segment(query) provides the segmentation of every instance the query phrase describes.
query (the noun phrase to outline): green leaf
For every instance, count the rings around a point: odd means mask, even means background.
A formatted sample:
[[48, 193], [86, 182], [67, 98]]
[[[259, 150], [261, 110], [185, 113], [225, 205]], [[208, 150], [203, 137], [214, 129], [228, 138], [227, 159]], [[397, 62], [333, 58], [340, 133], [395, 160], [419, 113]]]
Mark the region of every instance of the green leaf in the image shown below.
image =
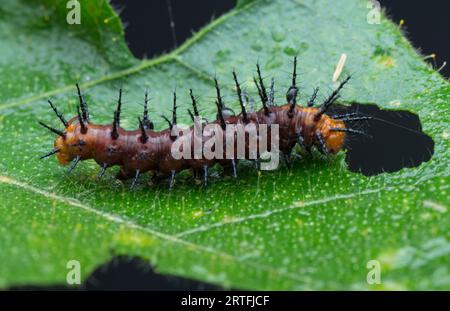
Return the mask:
[[[382, 15], [380, 24], [368, 24], [367, 0], [345, 0], [334, 3], [313, 0], [241, 1], [239, 7], [212, 22], [175, 51], [155, 59], [139, 61], [132, 57], [124, 42], [122, 26], [117, 15], [105, 1], [81, 1], [81, 25], [67, 25], [65, 1], [27, 1], [3, 0], [0, 9], [0, 142], [0, 185], [2, 202], [0, 209], [0, 286], [65, 283], [68, 270], [65, 263], [73, 259], [80, 261], [83, 279], [114, 254], [136, 255], [146, 259], [159, 271], [237, 288], [264, 289], [450, 289], [448, 218], [449, 190], [449, 83], [428, 67], [403, 36], [400, 29]], [[124, 88], [124, 128], [136, 128], [145, 89], [150, 89], [152, 115], [159, 130], [165, 126], [157, 115], [170, 112], [171, 92], [176, 85], [184, 109], [189, 103], [187, 89], [194, 88], [206, 116], [214, 117], [212, 76], [216, 73], [224, 86], [227, 104], [238, 108], [231, 86], [231, 68], [236, 68], [241, 80], [251, 81], [255, 62], [260, 61], [266, 74], [276, 77], [277, 102], [282, 102], [291, 70], [292, 54], [298, 54], [303, 103], [316, 85], [327, 91], [333, 87], [332, 76], [340, 55], [346, 52], [347, 60], [343, 74], [354, 73], [354, 79], [343, 94], [343, 100], [377, 104], [383, 108], [408, 110], [419, 115], [424, 131], [435, 140], [435, 152], [431, 160], [416, 167], [370, 177], [348, 171], [342, 153], [329, 160], [318, 157], [297, 161], [291, 173], [284, 169], [258, 174], [248, 165], [239, 166], [239, 179], [221, 178], [213, 181], [206, 189], [181, 178], [172, 192], [163, 186], [147, 186], [144, 179], [134, 192], [114, 178], [114, 170], [109, 171], [100, 182], [95, 178], [100, 168], [91, 161], [82, 162], [71, 176], [52, 159], [39, 161], [37, 157], [52, 148], [53, 136], [36, 124], [38, 119], [56, 126], [57, 121], [45, 101], [49, 97], [67, 117], [75, 114], [77, 101], [74, 85], [78, 80], [85, 93], [95, 122], [111, 122], [119, 86]], [[381, 285], [369, 285], [366, 280], [370, 259], [381, 262]], [[188, 124], [187, 113], [180, 119]]]

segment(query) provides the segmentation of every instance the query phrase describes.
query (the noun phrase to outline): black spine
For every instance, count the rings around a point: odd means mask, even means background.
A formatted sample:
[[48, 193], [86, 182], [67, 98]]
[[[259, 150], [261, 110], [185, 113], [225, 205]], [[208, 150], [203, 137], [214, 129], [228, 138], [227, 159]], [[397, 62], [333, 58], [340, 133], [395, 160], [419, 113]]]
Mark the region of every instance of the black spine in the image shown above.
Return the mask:
[[119, 92], [119, 96], [117, 105], [117, 109], [115, 110], [114, 115], [112, 127], [111, 136], [113, 140], [116, 140], [119, 136], [118, 129], [120, 125], [120, 117], [122, 102], [122, 90], [120, 87]]
[[80, 111], [80, 107], [78, 105], [77, 110], [77, 116], [81, 129], [81, 133], [85, 134], [87, 132], [87, 128], [85, 124], [85, 122]]
[[314, 90], [312, 95], [310, 99], [307, 104], [307, 107], [312, 107], [314, 104], [315, 100], [316, 100], [319, 89], [317, 86]]
[[39, 120], [39, 124], [44, 127], [48, 129], [50, 131], [64, 138], [66, 137], [65, 133], [62, 131], [49, 126], [44, 123], [40, 121]]
[[142, 121], [146, 129], [154, 130], [154, 125], [152, 121], [150, 119], [148, 115], [148, 91], [145, 92], [144, 104], [144, 108], [143, 117]]
[[140, 129], [141, 131], [141, 135], [140, 140], [144, 145], [148, 140], [148, 135], [146, 134], [146, 130], [144, 125], [141, 119], [138, 117]]
[[240, 85], [237, 78], [236, 72], [233, 69], [233, 77], [235, 82], [237, 95], [238, 97], [239, 103], [241, 107], [241, 111], [244, 123], [248, 123], [248, 118], [245, 106], [243, 100], [242, 95], [242, 91], [240, 87]]
[[63, 124], [65, 128], [66, 126], [67, 128], [68, 124], [66, 120], [62, 114], [60, 113], [59, 112], [57, 109], [49, 99], [48, 101], [49, 105], [50, 105], [54, 112]]
[[297, 98], [298, 90], [296, 83], [297, 75], [297, 58], [295, 55], [294, 60], [293, 70], [292, 79], [292, 83], [288, 90], [286, 94], [286, 98], [289, 104], [290, 104], [289, 114], [292, 118], [294, 110], [296, 106], [296, 102]]
[[318, 120], [328, 109], [339, 97], [339, 93], [348, 81], [350, 80], [351, 76], [348, 76], [345, 80], [340, 83], [339, 85], [325, 101], [321, 106], [319, 110], [315, 116], [315, 120]]
[[76, 83], [76, 86], [79, 99], [79, 105], [81, 109], [82, 114], [81, 115], [84, 121], [88, 122], [89, 120], [89, 116], [87, 103], [83, 97], [83, 96], [81, 93], [81, 91], [78, 83]]

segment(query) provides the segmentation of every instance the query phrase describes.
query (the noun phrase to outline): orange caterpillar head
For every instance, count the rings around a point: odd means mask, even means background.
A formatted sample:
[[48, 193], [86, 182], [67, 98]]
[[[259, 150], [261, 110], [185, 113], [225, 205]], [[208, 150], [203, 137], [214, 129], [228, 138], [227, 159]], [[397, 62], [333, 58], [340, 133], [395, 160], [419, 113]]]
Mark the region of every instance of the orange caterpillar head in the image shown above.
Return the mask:
[[346, 137], [346, 133], [348, 130], [343, 120], [338, 119], [334, 119], [325, 114], [320, 108], [310, 107], [298, 107], [297, 109], [298, 115], [302, 115], [300, 126], [305, 144], [310, 146], [314, 144], [326, 153], [336, 154], [342, 149], [344, 148]]
[[80, 125], [76, 122], [78, 118], [74, 118], [68, 122], [63, 135], [57, 137], [54, 142], [54, 150], [59, 150], [57, 153], [57, 159], [61, 165], [67, 165], [78, 156], [83, 159], [89, 158], [88, 148], [84, 148], [86, 141], [80, 138], [81, 133], [81, 129]]
[[58, 135], [54, 142], [54, 149], [40, 158], [44, 158], [54, 154], [56, 154], [58, 160], [61, 165], [66, 165], [76, 158], [77, 160], [90, 158], [89, 148], [83, 148], [87, 141], [80, 139], [80, 136], [87, 131], [86, 123], [89, 117], [87, 111], [87, 105], [82, 99], [78, 84], [77, 87], [80, 100], [80, 106], [83, 112], [83, 115], [78, 112], [78, 116], [71, 119], [68, 122], [60, 112], [55, 107], [49, 99], [48, 102], [59, 119], [64, 126], [64, 130], [62, 131], [49, 126], [42, 122], [38, 122], [52, 132]]
[[[352, 133], [357, 134], [364, 135], [366, 134], [362, 131], [347, 127], [344, 121], [353, 121], [370, 120], [372, 117], [362, 116], [357, 116], [356, 114], [352, 113], [330, 117], [324, 114], [320, 114], [315, 127], [316, 143], [322, 147], [328, 153], [335, 154], [345, 147], [345, 143], [347, 135], [347, 133]], [[318, 111], [320, 112], [320, 107]], [[314, 116], [317, 117], [317, 114]]]
[[346, 137], [346, 132], [347, 130], [345, 124], [342, 120], [336, 120], [331, 118], [326, 115], [323, 115], [318, 123], [317, 130], [318, 135], [320, 135], [323, 140], [324, 145], [329, 153], [335, 154], [341, 150], [344, 146], [345, 141]]

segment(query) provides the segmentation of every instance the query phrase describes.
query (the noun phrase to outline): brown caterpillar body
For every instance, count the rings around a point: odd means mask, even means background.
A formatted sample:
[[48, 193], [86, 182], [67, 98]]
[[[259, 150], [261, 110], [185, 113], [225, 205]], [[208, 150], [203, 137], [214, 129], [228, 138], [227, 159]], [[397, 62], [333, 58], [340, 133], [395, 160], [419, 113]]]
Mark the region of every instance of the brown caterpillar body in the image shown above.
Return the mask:
[[[98, 125], [90, 122], [86, 103], [77, 84], [79, 100], [78, 115], [67, 122], [49, 100], [52, 108], [65, 127], [64, 132], [40, 123], [45, 127], [58, 135], [54, 143], [54, 150], [40, 158], [56, 154], [60, 165], [71, 164], [70, 173], [80, 160], [94, 159], [102, 168], [99, 177], [101, 177], [107, 168], [116, 165], [121, 167], [118, 178], [123, 179], [134, 178], [131, 188], [133, 188], [140, 174], [150, 171], [161, 177], [170, 176], [170, 189], [174, 183], [175, 174], [183, 170], [190, 169], [195, 173], [204, 172], [204, 183], [207, 181], [208, 168], [217, 163], [225, 167], [232, 168], [235, 178], [237, 158], [229, 159], [208, 159], [204, 158], [176, 159], [171, 154], [172, 144], [181, 137], [176, 138], [171, 136], [171, 130], [176, 124], [176, 94], [174, 93], [173, 115], [168, 128], [162, 131], [155, 131], [147, 113], [147, 94], [146, 94], [143, 120], [139, 119], [139, 130], [128, 131], [120, 127], [121, 97], [122, 93], [120, 90], [117, 110], [115, 111], [113, 123], [108, 125]], [[346, 78], [319, 108], [313, 107], [318, 89], [315, 90], [313, 95], [305, 107], [297, 105], [296, 100], [298, 89], [296, 85], [296, 59], [295, 57], [292, 84], [286, 95], [288, 103], [277, 107], [273, 103], [273, 95], [268, 95], [261, 74], [259, 65], [257, 65], [258, 79], [254, 79], [264, 108], [256, 112], [247, 112], [240, 86], [235, 73], [233, 73], [237, 93], [242, 112], [238, 115], [224, 115], [229, 109], [223, 105], [218, 82], [215, 80], [217, 95], [218, 119], [212, 123], [224, 127], [229, 124], [255, 124], [259, 136], [258, 126], [262, 124], [279, 125], [279, 149], [287, 162], [295, 144], [308, 151], [315, 145], [322, 153], [334, 154], [343, 149], [347, 132], [364, 134], [357, 130], [347, 128], [344, 121], [355, 121], [371, 119], [367, 117], [362, 117], [351, 114], [331, 117], [326, 114], [327, 109], [337, 100], [339, 92], [351, 77]], [[207, 133], [197, 138], [192, 127], [182, 134], [192, 145], [195, 139], [200, 139], [202, 145], [209, 137]], [[197, 104], [191, 90], [190, 95], [193, 102], [193, 113], [188, 109], [192, 119], [198, 116]], [[249, 159], [248, 143], [245, 147], [245, 158]], [[259, 153], [254, 161], [258, 162]], [[270, 92], [273, 93], [273, 84]]]

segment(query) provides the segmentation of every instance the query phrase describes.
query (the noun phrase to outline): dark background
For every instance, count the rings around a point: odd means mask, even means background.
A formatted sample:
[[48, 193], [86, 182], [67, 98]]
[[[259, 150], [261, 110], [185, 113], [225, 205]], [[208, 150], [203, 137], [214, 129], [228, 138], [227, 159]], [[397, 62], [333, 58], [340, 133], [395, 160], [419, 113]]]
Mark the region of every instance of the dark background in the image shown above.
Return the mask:
[[[386, 122], [374, 121], [364, 130], [373, 137], [369, 143], [364, 139], [356, 141], [347, 155], [349, 169], [368, 175], [378, 174], [382, 171], [396, 171], [402, 167], [418, 165], [431, 157], [434, 144], [430, 137], [421, 132], [420, 119], [412, 113], [383, 111], [374, 105], [360, 105], [355, 104], [350, 107], [334, 107], [337, 112], [359, 111], [367, 115], [376, 116]], [[450, 60], [450, 34], [449, 1], [443, 0], [426, 1], [382, 0], [381, 3], [393, 21], [397, 23], [401, 20], [406, 20], [403, 28], [415, 47], [424, 55], [436, 54], [436, 62], [430, 61], [435, 68], [439, 68], [445, 60]], [[174, 43], [170, 25], [168, 0], [135, 1], [111, 0], [112, 4], [119, 12], [125, 26], [126, 40], [133, 54], [139, 58], [151, 58], [164, 53], [174, 48]], [[134, 257], [115, 256], [113, 260], [98, 268], [80, 288], [90, 290], [100, 289], [145, 290], [214, 290], [222, 288], [216, 286], [178, 277], [157, 274], [146, 262]], [[236, 2], [232, 0], [222, 0], [218, 1], [208, 0], [170, 0], [176, 29], [176, 38], [179, 46], [196, 31], [210, 22], [213, 17], [217, 17], [233, 8]], [[56, 285], [52, 287], [21, 287], [12, 289], [66, 289], [65, 285]], [[446, 66], [440, 73], [449, 78], [450, 66]], [[390, 152], [383, 152], [387, 147]]]
[[[126, 39], [131, 50], [136, 57], [141, 58], [145, 57], [150, 58], [171, 50], [174, 46], [170, 24], [168, 5], [170, 1], [174, 20], [178, 45], [182, 44], [191, 34], [210, 22], [213, 17], [217, 17], [230, 10], [235, 6], [235, 0], [162, 0], [140, 1], [112, 0], [112, 4], [120, 13], [121, 18], [125, 25]], [[424, 55], [436, 54], [436, 60], [428, 60], [437, 68], [441, 67], [444, 61], [450, 61], [450, 20], [449, 15], [450, 1], [444, 0], [413, 1], [409, 0], [379, 0], [382, 6], [393, 21], [397, 23], [402, 19], [406, 22], [403, 27], [407, 36], [415, 47]], [[450, 77], [450, 64], [440, 71], [446, 77]]]

